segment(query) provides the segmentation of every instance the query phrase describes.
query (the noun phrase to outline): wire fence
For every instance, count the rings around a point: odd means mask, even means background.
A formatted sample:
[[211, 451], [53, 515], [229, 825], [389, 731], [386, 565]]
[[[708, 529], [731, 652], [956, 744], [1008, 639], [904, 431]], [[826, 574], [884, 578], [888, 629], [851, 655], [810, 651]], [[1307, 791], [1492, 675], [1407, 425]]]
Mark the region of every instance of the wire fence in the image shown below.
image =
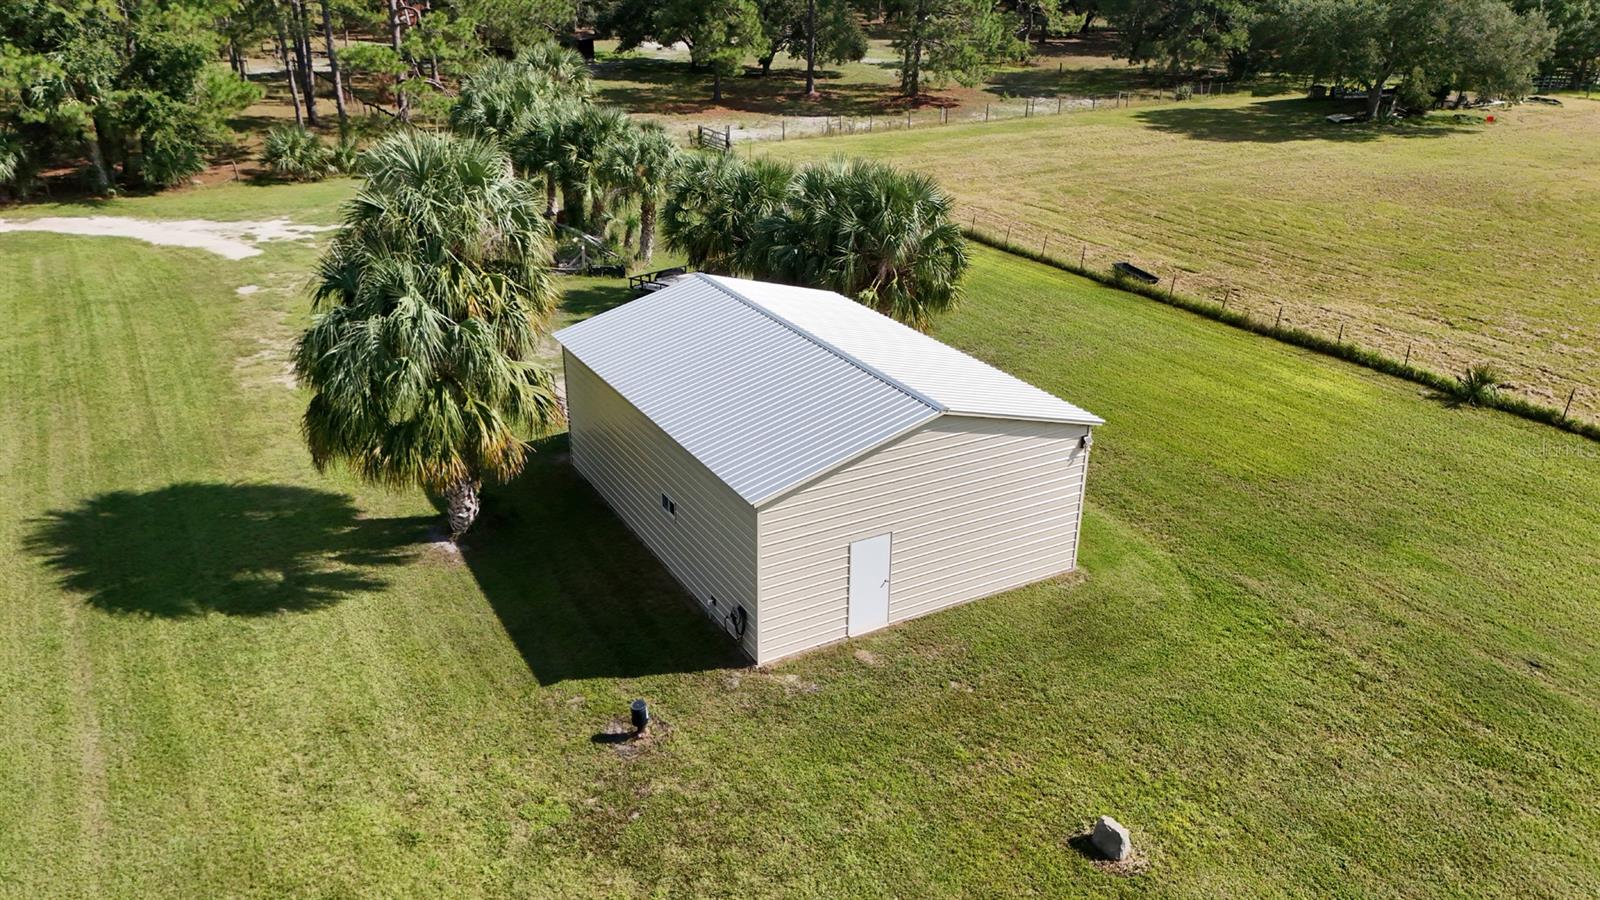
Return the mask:
[[[1192, 268], [1133, 260], [1128, 252], [1078, 238], [978, 206], [958, 203], [956, 220], [978, 240], [1104, 280], [1116, 280], [1115, 265], [1130, 262], [1157, 275], [1159, 283], [1141, 292], [1241, 326], [1430, 385], [1443, 385], [1484, 357], [1459, 344], [1409, 334], [1328, 306], [1296, 302], [1263, 295], [1223, 277]], [[1169, 88], [1124, 91], [1094, 96], [1017, 97], [970, 107], [945, 107], [885, 115], [786, 117], [736, 129], [727, 125], [714, 130], [722, 136], [723, 149], [731, 151], [736, 143], [847, 135], [997, 121], [1241, 93], [1257, 89], [1255, 83], [1209, 78]], [[1499, 408], [1593, 437], [1600, 432], [1600, 391], [1571, 379], [1550, 378], [1547, 371], [1505, 360], [1517, 382], [1508, 387]], [[700, 144], [705, 125], [689, 128], [690, 143]]]
[[[1484, 362], [1483, 355], [1461, 345], [1438, 339], [1414, 336], [1328, 306], [1263, 295], [1218, 275], [1148, 259], [972, 204], [957, 203], [954, 216], [967, 233], [979, 241], [1105, 281], [1116, 282], [1199, 313], [1430, 385], [1446, 383], [1473, 365]], [[1594, 437], [1600, 426], [1600, 391], [1571, 379], [1552, 379], [1542, 370], [1506, 360], [1503, 366], [1515, 380], [1504, 392], [1546, 412], [1520, 409], [1514, 400], [1501, 408]], [[1139, 285], [1117, 275], [1118, 263], [1131, 263], [1158, 278], [1154, 284]]]
[[1176, 101], [1183, 99], [1235, 94], [1251, 89], [1252, 85], [1225, 79], [1200, 79], [1173, 87], [1134, 89], [1090, 95], [1056, 94], [1000, 98], [980, 104], [938, 106], [912, 110], [844, 115], [766, 117], [715, 126], [694, 125], [685, 132], [688, 143], [699, 147], [703, 131], [711, 130], [724, 135], [728, 144], [900, 131], [948, 125], [1001, 121]]

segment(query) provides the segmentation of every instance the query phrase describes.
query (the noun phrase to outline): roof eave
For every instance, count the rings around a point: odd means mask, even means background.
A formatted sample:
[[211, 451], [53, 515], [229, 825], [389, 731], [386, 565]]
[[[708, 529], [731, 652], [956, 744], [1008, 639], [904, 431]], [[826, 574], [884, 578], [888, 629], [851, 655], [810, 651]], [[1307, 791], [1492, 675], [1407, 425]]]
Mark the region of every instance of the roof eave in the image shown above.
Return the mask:
[[1078, 416], [1062, 416], [1030, 415], [1011, 413], [1000, 413], [989, 411], [978, 411], [955, 408], [946, 409], [946, 415], [954, 416], [1063, 424], [1079, 425], [1092, 427], [1105, 424], [1105, 420], [1088, 412]]

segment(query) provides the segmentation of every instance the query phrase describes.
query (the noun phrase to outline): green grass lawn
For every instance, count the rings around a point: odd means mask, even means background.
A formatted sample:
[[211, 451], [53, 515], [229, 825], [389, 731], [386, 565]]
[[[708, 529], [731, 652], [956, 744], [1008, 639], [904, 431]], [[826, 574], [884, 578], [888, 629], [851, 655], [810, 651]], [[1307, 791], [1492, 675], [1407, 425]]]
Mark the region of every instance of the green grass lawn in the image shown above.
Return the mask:
[[[939, 323], [938, 336], [1100, 413], [1080, 578], [1015, 591], [759, 671], [749, 670], [565, 464], [560, 437], [545, 442], [522, 480], [489, 493], [485, 517], [461, 558], [422, 543], [438, 513], [423, 495], [380, 491], [312, 471], [295, 429], [305, 397], [285, 384], [286, 348], [307, 313], [303, 285], [315, 248], [278, 242], [244, 262], [123, 240], [0, 234], [0, 396], [0, 862], [4, 896], [582, 895], [1408, 894], [1592, 895], [1600, 890], [1600, 554], [1596, 444], [1500, 414], [1441, 408], [1408, 385], [989, 251], [978, 251], [964, 307]], [[330, 220], [341, 185], [226, 189], [111, 204], [100, 212], [212, 217]], [[1100, 871], [1069, 840], [1102, 812], [1129, 824], [1143, 856], [1131, 875]], [[633, 696], [649, 697], [667, 729], [657, 741], [628, 749], [595, 741]], [[571, 282], [568, 319], [620, 301], [616, 283]]]
[[960, 218], [984, 231], [1102, 269], [1130, 259], [1197, 297], [1223, 298], [1271, 321], [1283, 304], [1285, 322], [1388, 351], [1452, 374], [1473, 363], [1493, 362], [1522, 393], [1559, 409], [1576, 385], [1575, 411], [1592, 420], [1600, 415], [1600, 298], [1600, 169], [1593, 165], [1593, 149], [1600, 136], [1600, 101], [1569, 95], [1563, 108], [1527, 106], [1496, 112], [1497, 123], [1456, 123], [1447, 113], [1391, 129], [1323, 124], [1328, 107], [1292, 98], [1234, 98], [1036, 118], [1025, 121], [761, 145], [760, 151], [801, 160], [840, 154], [888, 159], [932, 173], [961, 200]]

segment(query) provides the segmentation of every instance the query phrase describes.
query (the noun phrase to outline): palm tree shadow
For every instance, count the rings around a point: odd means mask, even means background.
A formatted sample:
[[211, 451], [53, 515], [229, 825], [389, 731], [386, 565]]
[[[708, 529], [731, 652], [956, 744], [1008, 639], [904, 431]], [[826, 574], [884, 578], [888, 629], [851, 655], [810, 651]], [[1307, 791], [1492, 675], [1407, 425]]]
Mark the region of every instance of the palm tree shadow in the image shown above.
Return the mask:
[[111, 612], [179, 619], [215, 613], [246, 617], [317, 610], [355, 595], [381, 590], [387, 583], [377, 571], [410, 559], [409, 547], [424, 537], [430, 518], [363, 520], [347, 495], [293, 486], [203, 483], [181, 483], [146, 492], [120, 491], [98, 495], [71, 509], [52, 511], [32, 521], [22, 545], [56, 574], [63, 587], [83, 595], [90, 605]]
[[466, 538], [462, 557], [537, 681], [546, 686], [570, 679], [617, 678], [696, 672], [747, 665], [732, 640], [701, 614], [680, 586], [568, 463], [566, 435], [539, 440], [522, 474], [513, 483], [486, 491], [483, 516]]

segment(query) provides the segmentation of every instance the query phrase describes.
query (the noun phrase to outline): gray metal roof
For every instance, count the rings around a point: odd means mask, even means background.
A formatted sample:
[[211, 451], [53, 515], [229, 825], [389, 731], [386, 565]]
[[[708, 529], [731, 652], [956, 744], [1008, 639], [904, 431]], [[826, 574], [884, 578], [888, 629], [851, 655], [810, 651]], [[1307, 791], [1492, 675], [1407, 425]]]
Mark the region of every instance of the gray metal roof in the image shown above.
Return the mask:
[[555, 333], [554, 338], [752, 505], [757, 505], [945, 413], [1100, 425], [1101, 419], [836, 293], [700, 274]]
[[796, 328], [927, 399], [952, 414], [1098, 425], [1103, 420], [1007, 373], [834, 292], [714, 276], [714, 280]]

